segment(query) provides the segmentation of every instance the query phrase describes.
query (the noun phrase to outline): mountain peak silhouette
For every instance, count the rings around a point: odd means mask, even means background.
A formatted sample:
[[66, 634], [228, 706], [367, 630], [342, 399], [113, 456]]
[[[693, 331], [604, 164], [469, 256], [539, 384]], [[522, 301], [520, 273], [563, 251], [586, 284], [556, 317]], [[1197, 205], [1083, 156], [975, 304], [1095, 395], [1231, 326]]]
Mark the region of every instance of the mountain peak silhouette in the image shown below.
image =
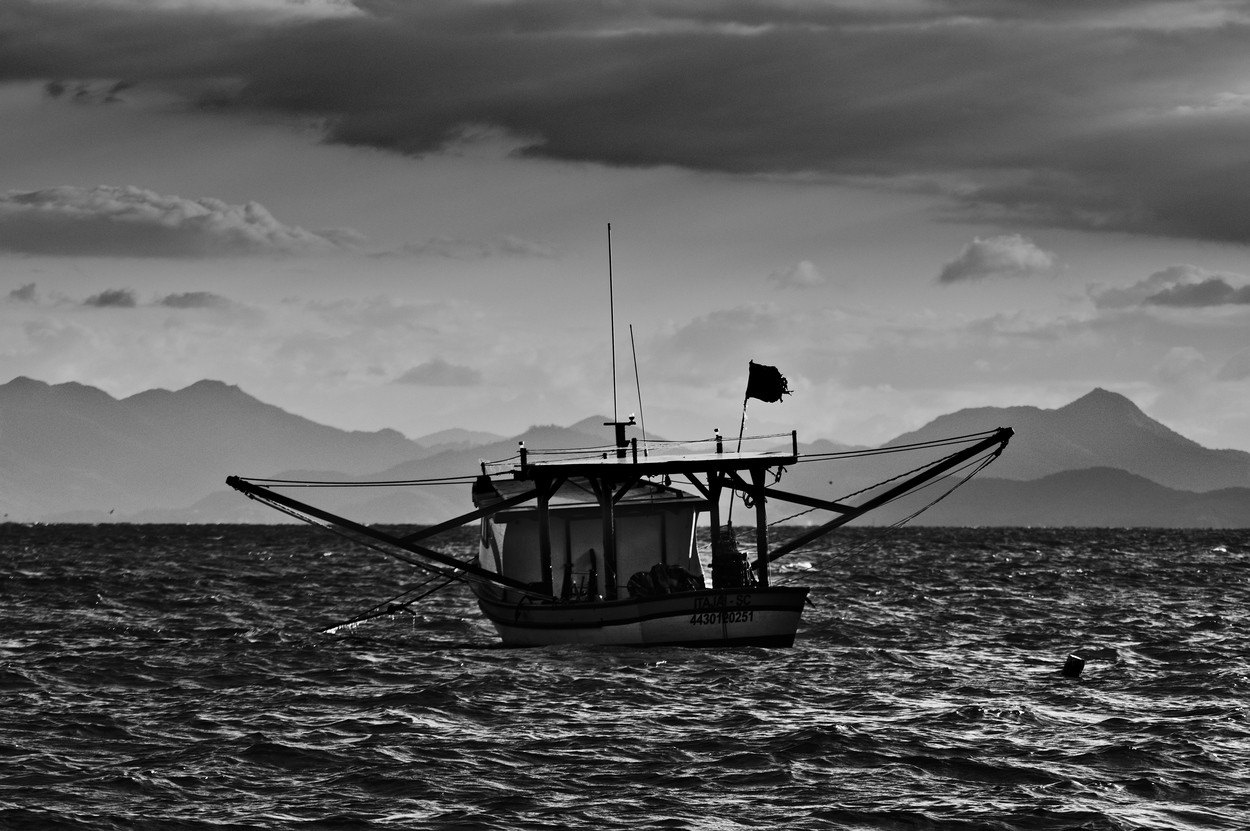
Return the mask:
[[[482, 458], [503, 458], [514, 452], [519, 439], [532, 448], [597, 446], [612, 440], [603, 416], [593, 416], [568, 427], [541, 424], [510, 440], [488, 435], [489, 443], [426, 447], [391, 430], [364, 432], [339, 430], [284, 411], [222, 381], [203, 380], [177, 391], [152, 389], [119, 401], [100, 389], [77, 383], [48, 384], [22, 376], [0, 386], [0, 496], [14, 519], [45, 521], [107, 521], [103, 516], [159, 516], [158, 521], [271, 521], [271, 517], [244, 512], [253, 506], [224, 491], [224, 478], [230, 474], [273, 475], [292, 470], [318, 470], [335, 480], [403, 469], [404, 476], [380, 476], [384, 479], [463, 475], [476, 469]], [[1097, 387], [1057, 410], [1027, 406], [974, 408], [945, 415], [891, 443], [914, 442], [1011, 426], [1016, 431], [1009, 448], [986, 475], [998, 481], [1030, 482], [1063, 472], [1103, 468], [1094, 477], [1110, 491], [1129, 487], [1105, 471], [1111, 468], [1189, 494], [1250, 487], [1250, 452], [1207, 449], [1149, 417], [1126, 396]], [[1018, 492], [1022, 507], [1010, 515], [1018, 522], [1087, 522], [1088, 513], [1077, 513], [1061, 498], [1065, 488], [1042, 483], [1036, 490]], [[426, 496], [425, 489], [400, 509], [381, 500], [368, 521], [435, 522], [458, 509], [457, 497]], [[833, 485], [824, 471], [810, 466], [790, 471], [795, 492], [825, 492]], [[1172, 521], [1159, 512], [1157, 522]]]
[[1100, 387], [1096, 387], [1089, 392], [1068, 404], [1058, 408], [1057, 412], [1070, 414], [1094, 412], [1120, 416], [1127, 414], [1138, 414], [1145, 418], [1148, 418], [1133, 401], [1126, 396]]

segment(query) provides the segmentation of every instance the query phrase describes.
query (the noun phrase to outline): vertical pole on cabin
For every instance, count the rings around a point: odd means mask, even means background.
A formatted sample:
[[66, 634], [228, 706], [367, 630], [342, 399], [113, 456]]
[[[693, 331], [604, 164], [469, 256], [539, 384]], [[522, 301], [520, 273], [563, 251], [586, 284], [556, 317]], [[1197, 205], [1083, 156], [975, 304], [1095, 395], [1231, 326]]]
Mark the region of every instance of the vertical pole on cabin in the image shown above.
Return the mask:
[[617, 600], [617, 555], [612, 484], [606, 480], [592, 480], [595, 492], [599, 500], [602, 511], [603, 541], [603, 570], [604, 574], [603, 587], [604, 597], [609, 600]]
[[669, 565], [668, 540], [668, 532], [667, 511], [663, 511], [659, 513], [660, 533], [660, 562], [665, 566]]
[[539, 492], [538, 499], [539, 546], [540, 552], [540, 571], [545, 593], [553, 596], [554, 590], [551, 543], [549, 502], [552, 492], [552, 483], [543, 481], [537, 482]]
[[564, 539], [564, 576], [560, 595], [562, 600], [570, 600], [574, 595], [572, 572], [573, 565], [572, 542], [572, 535], [569, 522], [565, 520], [561, 526]]
[[716, 565], [716, 556], [719, 549], [720, 531], [720, 517], [719, 502], [721, 487], [718, 473], [709, 472], [707, 481], [709, 500], [710, 540], [712, 555], [712, 566], [713, 588], [720, 588], [716, 579], [718, 572]]
[[767, 588], [769, 584], [768, 561], [767, 517], [764, 476], [765, 471], [761, 468], [752, 468], [751, 473], [753, 490], [752, 497], [754, 502], [756, 515], [756, 543], [757, 553], [756, 568], [759, 586]]

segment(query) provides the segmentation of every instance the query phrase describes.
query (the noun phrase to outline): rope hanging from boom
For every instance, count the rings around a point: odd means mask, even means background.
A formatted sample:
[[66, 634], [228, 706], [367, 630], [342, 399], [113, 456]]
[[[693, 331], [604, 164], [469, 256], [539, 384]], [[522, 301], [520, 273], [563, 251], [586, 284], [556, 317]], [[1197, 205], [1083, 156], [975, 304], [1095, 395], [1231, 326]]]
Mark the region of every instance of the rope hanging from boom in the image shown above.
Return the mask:
[[456, 580], [456, 575], [452, 576], [418, 596], [402, 599], [410, 594], [424, 588], [434, 581], [436, 576], [431, 577], [422, 583], [408, 587], [397, 595], [376, 604], [366, 611], [352, 618], [319, 630], [325, 634], [337, 634], [341, 629], [352, 628], [361, 623], [381, 617], [394, 615], [408, 610], [411, 605], [430, 596], [436, 592], [446, 587]]
[[[980, 459], [974, 459], [955, 469], [945, 472], [939, 477], [923, 484], [912, 490], [899, 494], [885, 504], [907, 495], [919, 492], [960, 473], [969, 468], [974, 468], [953, 486], [931, 501], [907, 516], [891, 524], [891, 528], [906, 524], [952, 494], [956, 490], [968, 482], [997, 459], [1005, 447], [1005, 442]], [[945, 460], [941, 459], [915, 468], [838, 498], [835, 502], [842, 503], [895, 481], [914, 475]], [[819, 509], [814, 506], [769, 523], [770, 527], [786, 523]], [[806, 457], [799, 462], [807, 461]]]

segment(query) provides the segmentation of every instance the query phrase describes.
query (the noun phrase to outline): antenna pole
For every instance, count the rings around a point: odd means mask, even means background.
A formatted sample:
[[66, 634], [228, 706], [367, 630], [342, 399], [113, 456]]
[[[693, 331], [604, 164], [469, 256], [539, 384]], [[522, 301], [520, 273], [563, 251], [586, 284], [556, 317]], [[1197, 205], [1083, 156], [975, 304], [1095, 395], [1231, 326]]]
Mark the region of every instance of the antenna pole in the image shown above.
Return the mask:
[[612, 378], [613, 410], [613, 422], [619, 421], [617, 399], [617, 369], [615, 332], [614, 297], [612, 267], [611, 226], [609, 222], [607, 226], [608, 236], [608, 266], [609, 288], [610, 332], [611, 344]]
[[639, 409], [639, 414], [642, 437], [644, 444], [644, 455], [648, 454], [646, 442], [645, 418], [642, 400], [638, 366], [633, 328], [631, 323], [629, 327], [631, 346], [631, 351], [633, 358], [634, 370]]

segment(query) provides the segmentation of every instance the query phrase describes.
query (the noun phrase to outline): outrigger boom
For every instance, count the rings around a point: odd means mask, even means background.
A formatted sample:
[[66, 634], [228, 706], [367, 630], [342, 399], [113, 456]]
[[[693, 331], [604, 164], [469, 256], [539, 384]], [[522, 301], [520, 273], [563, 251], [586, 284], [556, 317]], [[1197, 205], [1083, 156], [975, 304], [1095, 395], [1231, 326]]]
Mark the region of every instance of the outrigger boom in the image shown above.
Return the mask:
[[[268, 504], [294, 516], [325, 522], [338, 528], [419, 556], [459, 572], [532, 594], [531, 586], [483, 570], [471, 561], [459, 560], [452, 556], [418, 544], [419, 540], [426, 539], [444, 531], [460, 527], [494, 511], [474, 511], [438, 525], [425, 528], [418, 532], [400, 537], [385, 532], [375, 527], [364, 525], [280, 493], [239, 476], [228, 476], [225, 483], [253, 499]], [[518, 504], [533, 498], [537, 492], [529, 491], [506, 500], [510, 504]], [[399, 559], [421, 568], [427, 564], [392, 552], [386, 552]], [[501, 504], [496, 511], [509, 506]]]

